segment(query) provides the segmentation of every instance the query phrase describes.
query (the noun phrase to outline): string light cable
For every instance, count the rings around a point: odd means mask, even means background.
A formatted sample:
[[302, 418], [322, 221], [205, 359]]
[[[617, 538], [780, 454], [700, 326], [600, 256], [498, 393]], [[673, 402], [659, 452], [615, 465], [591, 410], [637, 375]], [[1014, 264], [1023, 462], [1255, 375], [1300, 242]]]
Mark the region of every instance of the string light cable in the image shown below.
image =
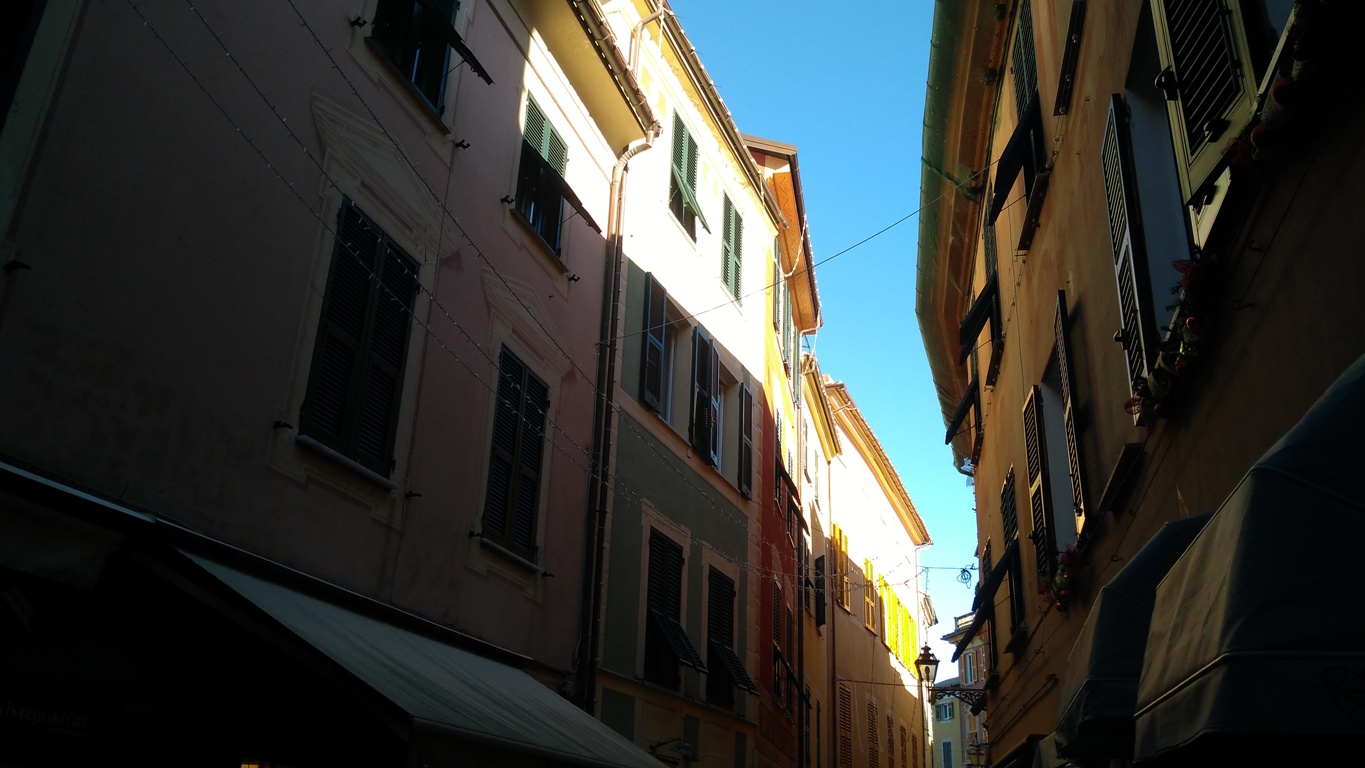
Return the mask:
[[[280, 170], [256, 143], [231, 116], [221, 102], [217, 100], [200, 79], [192, 71], [185, 60], [176, 53], [169, 43], [151, 23], [133, 0], [128, 0], [129, 5], [142, 21], [143, 24], [187, 74], [196, 86], [214, 106], [233, 129], [248, 145], [274, 174], [276, 179], [286, 186], [295, 198], [337, 242], [342, 242], [339, 233], [332, 228], [323, 216], [304, 200], [295, 188], [294, 183], [286, 180]], [[369, 280], [375, 284], [393, 300], [405, 308], [406, 314], [449, 355], [476, 381], [497, 398], [497, 389], [465, 361], [441, 338], [430, 324], [417, 317], [378, 277], [363, 260], [359, 252], [349, 246], [344, 249], [350, 256], [358, 261], [367, 274]], [[314, 155], [288, 125], [287, 119], [271, 104], [266, 96], [245, 71], [223, 42], [221, 35], [217, 34], [194, 6], [190, 4], [191, 9], [222, 48], [237, 70], [251, 85], [253, 89], [268, 106], [278, 121], [286, 127], [286, 131], [301, 148], [326, 179], [332, 188], [341, 191], [334, 179], [327, 175]], [[764, 568], [758, 564], [737, 560], [715, 550], [704, 540], [690, 535], [685, 527], [663, 516], [662, 519], [676, 528], [679, 533], [687, 537], [690, 543], [696, 543], [712, 549], [718, 556], [741, 569], [791, 581], [796, 581], [805, 577], [805, 573], [795, 573], [774, 569]], [[443, 316], [457, 329], [467, 342], [474, 346], [496, 371], [498, 365], [489, 352], [481, 347], [434, 296], [418, 282], [417, 285], [422, 288], [442, 312]], [[646, 498], [633, 489], [622, 479], [609, 472], [605, 475], [612, 483], [617, 493], [629, 500], [644, 502]], [[576, 449], [578, 454], [586, 458], [590, 456], [588, 449], [578, 443], [546, 414], [545, 420], [555, 432], [562, 436], [563, 440]], [[591, 474], [591, 469], [578, 460], [560, 441], [552, 437], [550, 441], [551, 447], [587, 474]], [[723, 513], [732, 520], [748, 530], [748, 519], [737, 519], [726, 510], [715, 504], [702, 490], [688, 481], [688, 485], [710, 504], [712, 508]], [[488, 260], [454, 219], [450, 211], [441, 205], [442, 209], [452, 221], [463, 236], [487, 262]], [[580, 373], [586, 377], [585, 373], [565, 350], [556, 343], [559, 350]], [[863, 582], [855, 585], [851, 583], [850, 587], [866, 588], [877, 586], [869, 582]], [[765, 543], [750, 531], [749, 541], [761, 545]], [[908, 586], [913, 579], [898, 582], [888, 581], [888, 585]], [[381, 129], [397, 146], [396, 141], [381, 125]], [[829, 573], [829, 577], [842, 577], [845, 573]], [[321, 298], [323, 294], [313, 287], [313, 292]], [[523, 306], [534, 319], [534, 315], [523, 302]], [[851, 567], [847, 573], [851, 575], [858, 572]], [[688, 479], [675, 468], [676, 472], [686, 481]], [[435, 192], [428, 187], [428, 191], [435, 196]], [[489, 265], [496, 273], [496, 269], [489, 261]], [[333, 59], [334, 68], [340, 70]], [[367, 111], [373, 113], [366, 104]], [[841, 255], [850, 248], [834, 256]], [[669, 458], [660, 454], [660, 458]], [[437, 198], [438, 205], [441, 201]]]

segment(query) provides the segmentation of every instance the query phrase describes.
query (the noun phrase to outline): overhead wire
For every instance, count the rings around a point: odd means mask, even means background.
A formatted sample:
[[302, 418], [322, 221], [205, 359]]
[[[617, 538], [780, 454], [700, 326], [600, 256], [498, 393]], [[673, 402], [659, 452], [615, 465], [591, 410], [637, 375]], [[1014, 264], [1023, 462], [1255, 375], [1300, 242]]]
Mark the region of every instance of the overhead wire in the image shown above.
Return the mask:
[[[293, 182], [286, 179], [280, 169], [233, 117], [189, 66], [188, 62], [180, 56], [140, 9], [134, 0], [128, 0], [128, 4], [153, 36], [171, 56], [224, 119], [262, 161], [274, 176], [326, 231], [340, 244], [341, 240], [339, 233], [299, 194]], [[274, 116], [285, 128], [290, 137], [298, 144], [333, 189], [342, 192], [339, 185], [326, 172], [319, 161], [288, 124], [287, 118], [271, 103], [265, 93], [254, 81], [227, 47], [221, 35], [217, 33], [197, 8], [190, 4], [191, 9], [222, 48], [226, 57], [232, 60], [233, 66], [267, 105]], [[742, 569], [789, 580], [804, 578], [806, 574], [766, 568], [754, 563], [734, 559], [717, 550], [709, 541], [692, 536], [683, 525], [665, 517], [681, 533], [686, 534], [690, 542], [710, 549], [717, 555]], [[476, 381], [497, 398], [497, 388], [478, 373], [449, 346], [429, 323], [418, 318], [411, 308], [405, 308], [405, 312], [445, 353], [449, 355]], [[483, 349], [436, 298], [416, 279], [417, 286], [425, 292], [442, 314], [460, 333], [493, 367], [496, 373], [497, 365], [489, 351]], [[762, 545], [764, 542], [750, 531], [747, 519], [737, 519], [708, 498], [705, 492], [695, 486], [678, 470], [674, 469], [684, 481], [716, 510], [725, 514], [749, 532], [749, 541]], [[486, 257], [428, 185], [427, 189], [463, 237], [506, 284], [506, 279]], [[627, 500], [645, 501], [645, 497], [634, 490], [621, 478], [608, 472], [606, 476]], [[586, 457], [590, 456], [588, 449], [578, 443], [546, 413], [546, 422], [570, 445], [577, 449], [578, 454]], [[591, 473], [591, 469], [580, 462], [559, 440], [551, 437], [549, 441], [552, 448], [586, 473]], [[370, 280], [387, 293], [391, 299], [399, 299], [362, 260], [361, 265], [367, 273]], [[355, 95], [364, 103], [363, 99], [327, 50], [323, 48], [333, 66], [346, 81]], [[402, 151], [397, 141], [383, 126], [366, 103], [367, 110], [401, 155]], [[579, 373], [587, 377], [585, 373], [568, 352], [550, 337], [553, 343]], [[287, 1], [313, 37], [315, 44], [322, 47], [316, 35], [291, 0]], [[360, 260], [360, 254], [352, 248], [346, 246], [345, 251], [353, 258]], [[903, 582], [888, 581], [887, 584], [909, 585], [914, 579], [908, 579]], [[646, 439], [646, 443], [662, 458], [671, 458], [662, 454]], [[870, 581], [855, 585], [861, 588], [876, 585]], [[522, 306], [532, 318], [538, 320], [523, 301]], [[410, 167], [417, 173], [416, 165], [403, 154]], [[313, 292], [321, 298], [325, 296], [314, 287]], [[845, 253], [855, 245], [834, 256]], [[857, 569], [850, 569], [849, 574], [855, 573]], [[829, 576], [843, 576], [832, 572]]]

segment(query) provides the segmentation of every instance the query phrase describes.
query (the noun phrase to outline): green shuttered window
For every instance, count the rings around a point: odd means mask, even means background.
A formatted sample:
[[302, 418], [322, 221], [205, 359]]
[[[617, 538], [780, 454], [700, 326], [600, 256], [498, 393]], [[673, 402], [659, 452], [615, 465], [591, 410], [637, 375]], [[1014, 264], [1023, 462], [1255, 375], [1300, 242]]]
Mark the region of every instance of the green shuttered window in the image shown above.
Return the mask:
[[737, 301], [742, 301], [742, 274], [743, 220], [729, 198], [725, 195], [723, 203], [722, 270], [722, 280], [729, 294]]
[[392, 470], [394, 441], [414, 302], [418, 287], [418, 264], [392, 242], [386, 234], [349, 199], [342, 205], [319, 329], [299, 431], [374, 472], [387, 477]]
[[537, 518], [548, 389], [513, 353], [503, 347], [499, 361], [499, 380], [493, 420], [493, 435], [486, 505], [483, 524], [483, 535], [528, 560], [534, 560]]
[[700, 208], [696, 193], [698, 166], [698, 146], [686, 127], [680, 114], [675, 113], [673, 123], [669, 201], [670, 210], [691, 238], [696, 239], [696, 224], [699, 219], [704, 228], [710, 231]]

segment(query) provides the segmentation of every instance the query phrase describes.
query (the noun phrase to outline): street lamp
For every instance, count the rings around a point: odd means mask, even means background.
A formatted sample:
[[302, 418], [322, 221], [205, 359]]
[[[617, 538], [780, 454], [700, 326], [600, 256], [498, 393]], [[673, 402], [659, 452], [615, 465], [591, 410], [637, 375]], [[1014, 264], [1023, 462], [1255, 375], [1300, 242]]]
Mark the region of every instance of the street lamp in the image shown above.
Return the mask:
[[927, 644], [922, 647], [920, 656], [915, 660], [915, 666], [920, 675], [921, 681], [927, 681], [932, 701], [936, 703], [943, 698], [951, 696], [957, 698], [967, 704], [971, 714], [976, 715], [986, 708], [988, 694], [981, 688], [965, 688], [959, 685], [947, 686], [936, 686], [935, 683], [939, 662]]

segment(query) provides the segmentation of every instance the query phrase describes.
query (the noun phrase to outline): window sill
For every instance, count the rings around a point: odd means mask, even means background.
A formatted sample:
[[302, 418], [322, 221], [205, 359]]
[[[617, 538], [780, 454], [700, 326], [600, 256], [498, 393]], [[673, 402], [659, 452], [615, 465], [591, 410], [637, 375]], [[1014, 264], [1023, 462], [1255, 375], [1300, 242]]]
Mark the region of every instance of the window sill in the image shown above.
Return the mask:
[[294, 439], [296, 444], [315, 454], [324, 458], [346, 470], [358, 475], [390, 492], [397, 490], [399, 486], [391, 480], [362, 465], [353, 459], [347, 457], [330, 447], [307, 435], [297, 434]]
[[476, 538], [481, 547], [492, 552], [513, 565], [537, 576], [548, 576], [544, 569], [535, 563], [497, 543], [489, 539], [479, 532], [471, 531], [469, 537]]

